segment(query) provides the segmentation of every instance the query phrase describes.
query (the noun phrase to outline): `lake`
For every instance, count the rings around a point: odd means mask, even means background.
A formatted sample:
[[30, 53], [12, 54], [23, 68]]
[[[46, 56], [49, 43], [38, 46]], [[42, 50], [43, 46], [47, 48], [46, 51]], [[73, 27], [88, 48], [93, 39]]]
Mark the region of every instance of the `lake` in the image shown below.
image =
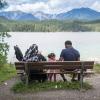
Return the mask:
[[23, 53], [24, 54], [27, 49], [28, 49], [30, 45], [35, 44], [37, 44], [39, 48], [39, 50], [46, 58], [48, 54], [49, 53], [53, 52], [57, 55], [56, 56], [58, 60], [61, 51], [64, 47], [64, 42], [67, 40], [71, 40], [73, 44], [73, 47], [77, 49], [77, 51], [78, 49], [81, 55], [81, 60], [91, 60], [100, 61], [100, 32], [9, 32], [7, 33], [11, 34], [11, 38], [7, 39], [7, 41], [10, 46], [9, 54], [8, 56], [8, 60], [9, 62], [13, 62], [16, 61], [16, 56], [15, 58], [13, 46], [16, 45], [18, 45], [22, 51]]

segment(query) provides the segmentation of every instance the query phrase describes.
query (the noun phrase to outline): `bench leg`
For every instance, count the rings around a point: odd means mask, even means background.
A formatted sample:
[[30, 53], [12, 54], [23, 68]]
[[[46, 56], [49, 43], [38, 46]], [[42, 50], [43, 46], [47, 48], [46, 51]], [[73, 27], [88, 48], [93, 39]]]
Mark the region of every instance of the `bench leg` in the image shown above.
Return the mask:
[[26, 62], [25, 64], [25, 68], [26, 76], [26, 85], [30, 84], [29, 83], [29, 75], [30, 71], [28, 66]]
[[77, 75], [78, 78], [78, 81], [80, 81], [80, 73], [78, 73], [78, 77]]
[[81, 89], [83, 89], [83, 71], [84, 67], [84, 63], [83, 61], [81, 68], [80, 77], [80, 81]]
[[80, 81], [81, 89], [83, 88], [83, 75], [81, 73], [80, 77]]
[[54, 74], [54, 80], [56, 83], [56, 74]]
[[27, 74], [26, 79], [26, 85], [30, 84], [29, 83], [29, 76]]

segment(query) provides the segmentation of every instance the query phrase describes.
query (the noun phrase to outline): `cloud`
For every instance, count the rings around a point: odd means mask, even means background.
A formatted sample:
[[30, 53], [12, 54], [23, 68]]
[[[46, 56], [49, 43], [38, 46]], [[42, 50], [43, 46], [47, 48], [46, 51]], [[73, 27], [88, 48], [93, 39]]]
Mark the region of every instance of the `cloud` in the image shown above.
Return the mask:
[[24, 12], [28, 12], [31, 13], [29, 12], [33, 13], [31, 12], [41, 11], [47, 13], [57, 13], [66, 12], [72, 9], [76, 8], [85, 7], [89, 7], [98, 11], [100, 11], [100, 6], [99, 8], [100, 2], [99, 0], [7, 0], [8, 4], [9, 2], [9, 7], [5, 10], [8, 11], [14, 11], [19, 10]]
[[10, 5], [12, 5], [21, 4], [25, 2], [25, 0], [4, 0]]
[[[10, 4], [10, 6], [4, 11], [14, 11], [19, 10], [25, 12], [31, 12], [42, 11], [46, 13], [57, 13], [64, 12], [64, 9], [66, 11], [70, 10], [70, 7], [66, 7], [65, 3], [66, 5], [68, 1], [69, 0], [51, 0], [47, 1], [45, 0], [45, 2], [41, 1], [40, 3], [39, 0], [37, 1], [39, 2], [31, 3], [23, 3], [21, 4], [18, 0], [16, 4]], [[26, 1], [24, 0], [23, 0], [24, 2]]]
[[66, 6], [69, 1], [67, 0], [49, 0], [48, 3], [49, 6], [53, 8], [54, 6], [54, 8], [57, 7], [62, 7]]
[[69, 11], [71, 9], [68, 5], [69, 0], [49, 0], [48, 3], [47, 3], [50, 9], [50, 12], [57, 13], [64, 12], [65, 11]]
[[[4, 0], [9, 4], [13, 4], [13, 5], [26, 3], [32, 3], [41, 2], [41, 0]], [[42, 2], [45, 2], [49, 0], [47, 0], [42, 0]]]
[[91, 7], [91, 8], [100, 12], [100, 1], [96, 1]]
[[14, 11], [19, 10], [24, 12], [28, 12], [31, 13], [29, 12], [39, 11], [39, 10], [44, 12], [45, 10], [49, 10], [49, 6], [47, 5], [43, 2], [37, 2], [39, 3], [34, 3], [32, 4], [28, 3], [17, 5], [11, 5], [4, 11]]

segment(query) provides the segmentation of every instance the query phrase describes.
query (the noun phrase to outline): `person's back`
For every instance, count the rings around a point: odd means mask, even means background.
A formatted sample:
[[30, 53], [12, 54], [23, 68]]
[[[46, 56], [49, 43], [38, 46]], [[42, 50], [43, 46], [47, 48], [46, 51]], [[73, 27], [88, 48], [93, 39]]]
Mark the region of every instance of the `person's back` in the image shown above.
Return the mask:
[[[65, 61], [76, 61], [80, 60], [80, 54], [77, 50], [72, 47], [72, 42], [70, 41], [66, 41], [65, 44], [65, 49], [63, 49], [60, 55], [60, 60]], [[60, 75], [63, 77], [63, 80], [66, 80], [63, 74]], [[72, 80], [74, 80], [74, 79], [76, 75], [74, 73], [73, 76]]]
[[60, 60], [69, 61], [76, 61], [80, 60], [80, 55], [78, 51], [72, 47], [72, 42], [70, 41], [66, 41], [65, 44], [65, 49], [63, 49], [60, 55]]
[[78, 51], [72, 47], [64, 49], [63, 49], [61, 53], [60, 57], [62, 57], [64, 61], [77, 61], [79, 59], [79, 55], [80, 56]]

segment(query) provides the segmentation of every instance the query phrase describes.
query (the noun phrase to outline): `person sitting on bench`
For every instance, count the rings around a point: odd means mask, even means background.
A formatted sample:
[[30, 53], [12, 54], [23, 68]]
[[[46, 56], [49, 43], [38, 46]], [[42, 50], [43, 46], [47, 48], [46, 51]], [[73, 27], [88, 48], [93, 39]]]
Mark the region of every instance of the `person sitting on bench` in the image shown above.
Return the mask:
[[[72, 42], [68, 40], [69, 41], [65, 41], [65, 49], [62, 50], [60, 56], [60, 60], [63, 61], [79, 61], [80, 59], [80, 55], [79, 51], [74, 48], [73, 49]], [[76, 74], [73, 74], [73, 76], [71, 80], [74, 81], [75, 81]], [[64, 82], [66, 80], [64, 74], [61, 74], [61, 77], [62, 75]], [[71, 70], [69, 70], [69, 71], [73, 71]], [[68, 70], [67, 70], [67, 71], [68, 71]]]
[[[50, 73], [52, 74], [48, 74], [48, 80], [51, 81], [52, 81], [52, 79], [53, 77], [55, 82], [56, 80], [56, 73], [61, 71], [57, 69], [50, 69], [46, 72]], [[48, 61], [51, 62], [55, 62], [56, 61], [56, 57], [55, 53], [52, 53], [48, 54]]]

